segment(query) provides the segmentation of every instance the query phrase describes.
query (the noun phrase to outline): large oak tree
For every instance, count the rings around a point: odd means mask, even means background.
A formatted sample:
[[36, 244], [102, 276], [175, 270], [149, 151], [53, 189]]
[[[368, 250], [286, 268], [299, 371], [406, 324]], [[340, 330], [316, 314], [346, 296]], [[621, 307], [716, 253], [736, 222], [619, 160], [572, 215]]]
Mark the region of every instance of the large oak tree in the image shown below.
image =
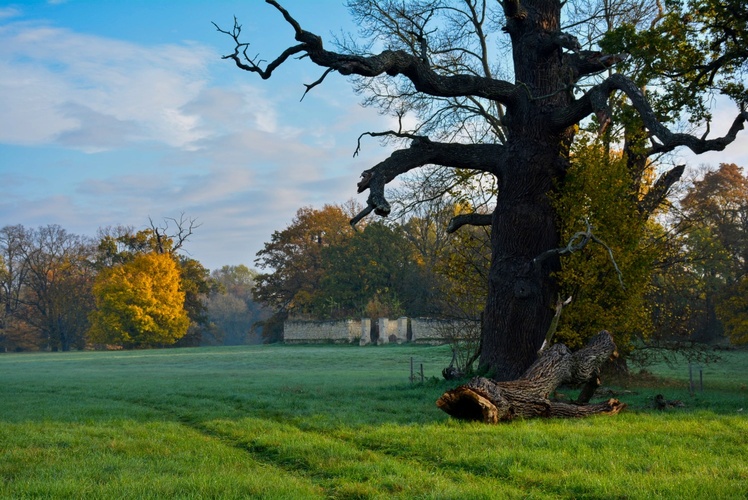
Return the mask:
[[[627, 55], [582, 49], [578, 39], [562, 29], [562, 10], [574, 4], [560, 0], [504, 0], [494, 3], [466, 0], [450, 2], [376, 2], [403, 36], [397, 44], [384, 41], [385, 49], [375, 53], [326, 50], [321, 37], [304, 29], [298, 20], [274, 0], [265, 1], [276, 8], [293, 30], [296, 43], [268, 62], [248, 54], [249, 44], [240, 39], [241, 25], [223, 31], [235, 40], [235, 52], [224, 57], [234, 61], [239, 68], [269, 79], [277, 67], [298, 55], [325, 69], [323, 77], [306, 87], [311, 89], [332, 72], [367, 79], [394, 79], [404, 95], [433, 97], [459, 105], [443, 108], [458, 118], [465, 109], [496, 108], [494, 113], [483, 113], [500, 141], [485, 141], [466, 131], [445, 140], [443, 134], [427, 136], [428, 126], [411, 133], [393, 133], [409, 139], [409, 144], [362, 173], [358, 192], [369, 191], [367, 207], [351, 221], [355, 223], [372, 212], [384, 216], [390, 212], [384, 185], [412, 170], [432, 165], [487, 174], [496, 178], [497, 194], [492, 215], [462, 216], [451, 228], [467, 223], [491, 225], [492, 257], [482, 331], [481, 365], [498, 380], [518, 379], [533, 362], [551, 323], [559, 289], [553, 276], [567, 242], [560, 241], [557, 212], [550, 198], [562, 186], [569, 164], [569, 152], [580, 123], [593, 116], [603, 132], [614, 118], [613, 97], [627, 101], [629, 131], [626, 138], [640, 165], [648, 157], [684, 146], [696, 153], [723, 149], [736, 138], [748, 115], [743, 104], [725, 136], [717, 138], [674, 132], [666, 126], [678, 110], [661, 106], [668, 91], [677, 98], [669, 103], [701, 111], [695, 104], [704, 92], [719, 90], [720, 72], [745, 69], [746, 51], [740, 34], [716, 36], [724, 29], [740, 31], [741, 16], [720, 20], [710, 0], [693, 0], [694, 8], [677, 24], [686, 2], [672, 2], [653, 20], [647, 36], [636, 39], [636, 30], [622, 32], [605, 46], [626, 48], [646, 44], [650, 51], [639, 50], [633, 55], [640, 61], [658, 55], [656, 44], [668, 41], [667, 34], [685, 27], [671, 38], [679, 43], [667, 50], [676, 65], [670, 72], [664, 60], [645, 67], [634, 63], [639, 80], [613, 70]], [[469, 55], [466, 47], [452, 46], [444, 25], [434, 25], [438, 12], [467, 13], [467, 19], [485, 19], [491, 6], [498, 9], [496, 18], [508, 42], [514, 78], [500, 79], [487, 67], [479, 73], [460, 66], [461, 57]], [[642, 205], [643, 209], [653, 207], [682, 172], [682, 168], [664, 174]], [[745, 99], [745, 89], [728, 77], [723, 90], [739, 100]], [[663, 86], [654, 105], [641, 88], [654, 80]], [[698, 66], [693, 72], [681, 63], [688, 60], [678, 50], [691, 51]], [[491, 24], [472, 23], [474, 33]], [[714, 33], [713, 43], [704, 45], [701, 39]], [[456, 64], [442, 65], [446, 53]], [[708, 117], [708, 113], [694, 113], [696, 119]], [[475, 140], [458, 142], [467, 137]]]

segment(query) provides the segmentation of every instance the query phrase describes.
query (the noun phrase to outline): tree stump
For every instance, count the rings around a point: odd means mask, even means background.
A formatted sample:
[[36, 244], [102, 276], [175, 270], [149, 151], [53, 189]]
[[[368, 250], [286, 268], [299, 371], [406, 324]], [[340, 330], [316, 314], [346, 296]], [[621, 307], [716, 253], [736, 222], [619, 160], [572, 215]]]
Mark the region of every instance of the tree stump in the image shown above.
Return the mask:
[[609, 358], [617, 356], [616, 347], [609, 332], [603, 331], [590, 340], [586, 346], [573, 354], [564, 344], [557, 344], [542, 352], [534, 364], [517, 380], [501, 382], [482, 377], [476, 377], [466, 384], [444, 393], [436, 402], [438, 407], [455, 418], [493, 423], [512, 420], [516, 418], [551, 417], [581, 417], [599, 414], [615, 415], [627, 406], [616, 399], [596, 404], [587, 404], [592, 394], [589, 389], [583, 390], [576, 404], [553, 402], [547, 398], [561, 383], [583, 384], [588, 388], [599, 386], [598, 376], [600, 367]]

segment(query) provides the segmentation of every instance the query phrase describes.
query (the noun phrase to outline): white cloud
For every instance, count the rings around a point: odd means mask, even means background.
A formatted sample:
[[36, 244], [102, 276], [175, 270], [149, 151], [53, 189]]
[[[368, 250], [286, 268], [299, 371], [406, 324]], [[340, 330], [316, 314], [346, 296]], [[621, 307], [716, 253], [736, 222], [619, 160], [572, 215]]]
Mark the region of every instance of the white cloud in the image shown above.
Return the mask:
[[10, 6], [11, 7], [0, 7], [0, 20], [10, 19], [11, 18], [21, 16], [22, 12], [19, 8]]
[[208, 61], [218, 58], [211, 50], [199, 45], [166, 45], [147, 47], [110, 39], [79, 34], [61, 28], [15, 23], [0, 28], [0, 141], [12, 144], [33, 145], [58, 143], [86, 151], [99, 151], [123, 145], [113, 140], [113, 132], [124, 127], [127, 132], [118, 139], [123, 142], [150, 140], [188, 149], [205, 134], [198, 129], [199, 118], [184, 111], [183, 107], [198, 95], [206, 87]]

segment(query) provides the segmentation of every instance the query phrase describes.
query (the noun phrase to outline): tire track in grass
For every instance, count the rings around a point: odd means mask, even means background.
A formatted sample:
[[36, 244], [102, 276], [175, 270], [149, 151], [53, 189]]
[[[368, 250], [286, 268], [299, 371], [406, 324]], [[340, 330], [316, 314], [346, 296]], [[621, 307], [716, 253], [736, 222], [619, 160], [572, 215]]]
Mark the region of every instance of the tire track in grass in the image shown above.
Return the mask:
[[[129, 401], [159, 412], [192, 430], [243, 452], [256, 461], [281, 470], [296, 478], [302, 478], [323, 491], [322, 495], [328, 498], [371, 498], [375, 497], [426, 498], [525, 498], [528, 492], [510, 484], [496, 482], [495, 478], [480, 477], [463, 470], [445, 470], [437, 466], [429, 467], [414, 459], [389, 454], [380, 450], [362, 446], [361, 441], [345, 435], [314, 430], [302, 429], [278, 416], [265, 418], [250, 416], [232, 419], [212, 418], [190, 408], [161, 404], [151, 401]], [[225, 398], [208, 398], [202, 397], [207, 401], [212, 401], [217, 405], [229, 406], [246, 415], [247, 409], [233, 401]]]
[[292, 424], [253, 417], [248, 417], [238, 420], [215, 420], [202, 423], [201, 427], [207, 432], [219, 435], [245, 449], [254, 456], [259, 456], [290, 471], [304, 475], [324, 488], [331, 498], [365, 497], [442, 498], [484, 498], [491, 497], [512, 498], [527, 497], [527, 492], [507, 484], [502, 484], [464, 472], [451, 471], [447, 473], [437, 467], [427, 468], [415, 461], [393, 456], [374, 450], [361, 447], [356, 443], [331, 434], [310, 430], [303, 430]]
[[[156, 402], [149, 398], [135, 397], [118, 397], [99, 395], [79, 395], [79, 399], [83, 399], [108, 404], [128, 405], [148, 415], [145, 419], [134, 417], [134, 421], [142, 423], [153, 422], [170, 423], [175, 424], [196, 436], [201, 436], [211, 442], [241, 452], [262, 470], [257, 472], [251, 491], [247, 491], [247, 498], [323, 498], [329, 497], [321, 486], [303, 475], [298, 474], [286, 467], [282, 467], [272, 461], [266, 460], [260, 455], [250, 453], [247, 448], [239, 446], [222, 435], [211, 431], [201, 423], [200, 412], [190, 407]], [[217, 404], [220, 400], [209, 400]]]
[[247, 402], [239, 402], [232, 398], [196, 396], [190, 393], [170, 394], [169, 402], [155, 400], [153, 396], [124, 396], [79, 394], [75, 397], [106, 403], [127, 404], [147, 411], [135, 419], [172, 421], [199, 434], [245, 453], [255, 461], [297, 481], [305, 482], [322, 497], [334, 498], [373, 497], [474, 498], [499, 495], [503, 498], [527, 497], [528, 492], [508, 483], [498, 486], [495, 478], [477, 476], [468, 470], [457, 470], [438, 464], [431, 466], [414, 455], [404, 456], [369, 440], [361, 439], [356, 430], [347, 428], [341, 432], [303, 429], [276, 414], [266, 418], [250, 416], [231, 419], [225, 415], [248, 415]]

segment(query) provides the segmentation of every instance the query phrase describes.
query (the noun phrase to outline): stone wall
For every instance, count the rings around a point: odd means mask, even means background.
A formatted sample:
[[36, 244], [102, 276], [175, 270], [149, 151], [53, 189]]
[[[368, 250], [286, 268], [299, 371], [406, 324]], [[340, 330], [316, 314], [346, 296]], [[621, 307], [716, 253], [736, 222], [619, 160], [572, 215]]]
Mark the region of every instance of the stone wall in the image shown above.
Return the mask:
[[358, 341], [361, 335], [361, 321], [347, 320], [342, 321], [286, 321], [284, 324], [284, 342], [289, 344], [296, 343], [352, 343]]
[[402, 317], [397, 319], [379, 318], [372, 329], [372, 319], [333, 321], [285, 321], [284, 326], [284, 342], [289, 344], [298, 343], [357, 343], [362, 346], [372, 344], [380, 345], [390, 343], [400, 343], [409, 342], [435, 344], [440, 344], [448, 342], [446, 337], [449, 332], [461, 329], [462, 325], [460, 322], [427, 318], [410, 318]]

